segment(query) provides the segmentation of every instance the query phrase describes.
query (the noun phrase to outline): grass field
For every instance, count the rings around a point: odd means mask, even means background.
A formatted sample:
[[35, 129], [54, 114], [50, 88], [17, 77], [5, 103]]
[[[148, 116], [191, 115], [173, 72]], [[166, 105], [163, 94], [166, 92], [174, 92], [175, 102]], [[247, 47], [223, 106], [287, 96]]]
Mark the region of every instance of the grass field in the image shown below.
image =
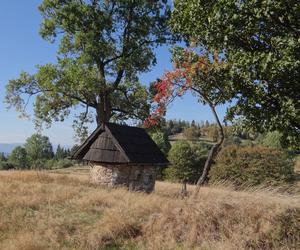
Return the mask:
[[[300, 197], [296, 195], [285, 195], [269, 190], [262, 190], [234, 191], [229, 187], [221, 186], [203, 187], [197, 197], [191, 197], [184, 199], [178, 196], [180, 185], [161, 182], [157, 182], [155, 193], [149, 195], [131, 192], [121, 189], [106, 189], [95, 186], [89, 184], [86, 170], [78, 168], [53, 172], [15, 171], [0, 171], [0, 249], [20, 249], [24, 250], [47, 249], [226, 249], [299, 249], [300, 235]], [[192, 191], [193, 187], [189, 186], [188, 190]]]
[[[208, 137], [202, 136], [198, 139], [192, 140], [193, 141], [189, 140], [188, 141], [192, 143], [193, 142], [201, 142], [210, 146], [216, 143], [212, 140], [213, 139]], [[184, 133], [180, 133], [173, 135], [169, 136], [169, 140], [171, 144], [175, 143], [177, 141], [183, 140], [187, 140], [187, 139], [184, 135]]]

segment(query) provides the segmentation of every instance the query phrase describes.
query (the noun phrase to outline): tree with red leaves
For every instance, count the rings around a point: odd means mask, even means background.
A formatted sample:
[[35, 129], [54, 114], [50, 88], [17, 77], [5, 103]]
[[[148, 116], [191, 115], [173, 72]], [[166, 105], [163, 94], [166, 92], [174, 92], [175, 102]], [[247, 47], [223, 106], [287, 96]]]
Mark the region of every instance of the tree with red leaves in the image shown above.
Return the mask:
[[157, 124], [160, 118], [164, 115], [169, 104], [173, 102], [178, 97], [180, 97], [189, 91], [197, 98], [199, 103], [209, 106], [213, 114], [218, 127], [218, 140], [211, 149], [205, 164], [203, 172], [197, 183], [197, 193], [200, 186], [204, 184], [207, 180], [210, 169], [217, 155], [221, 148], [224, 141], [224, 132], [222, 124], [216, 111], [216, 106], [231, 101], [234, 96], [232, 81], [230, 77], [228, 64], [223, 60], [221, 59], [221, 55], [217, 53], [200, 53], [195, 49], [186, 49], [179, 47], [175, 47], [172, 52], [172, 60], [174, 69], [171, 71], [165, 72], [161, 79], [155, 83], [156, 94], [153, 99], [155, 107], [154, 111], [151, 116], [147, 119], [145, 125], [148, 126], [153, 126]]

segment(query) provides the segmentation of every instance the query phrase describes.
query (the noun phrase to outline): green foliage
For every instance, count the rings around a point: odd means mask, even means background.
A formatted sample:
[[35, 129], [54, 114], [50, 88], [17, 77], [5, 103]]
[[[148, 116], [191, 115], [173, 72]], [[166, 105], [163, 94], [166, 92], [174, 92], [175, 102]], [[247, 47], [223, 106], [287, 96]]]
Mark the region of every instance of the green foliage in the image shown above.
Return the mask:
[[246, 140], [242, 140], [241, 145], [243, 147], [251, 147], [255, 145], [255, 144], [252, 140], [248, 139]]
[[71, 156], [79, 149], [80, 145], [75, 144], [75, 146], [74, 144], [70, 150], [70, 156]]
[[[151, 136], [153, 140], [157, 145], [162, 152], [163, 152], [166, 157], [171, 147], [171, 145], [168, 139], [168, 137], [166, 133], [159, 131], [157, 131], [153, 133], [152, 132]], [[156, 169], [156, 177], [159, 181], [160, 180], [164, 179], [164, 172], [166, 167], [161, 166], [157, 168]]]
[[222, 59], [222, 55], [216, 53], [212, 55], [203, 48], [201, 53], [196, 49], [191, 50], [186, 50], [186, 48], [176, 46], [172, 48], [172, 61], [175, 66], [175, 71], [184, 71], [186, 76], [184, 80], [179, 78], [174, 85], [174, 89], [180, 90], [185, 89], [189, 89], [192, 94], [196, 96], [199, 102], [210, 107], [211, 110], [220, 105], [232, 100], [234, 96], [232, 78], [230, 75], [230, 69], [227, 63]]
[[219, 155], [215, 165], [210, 172], [210, 177], [212, 181], [232, 181], [236, 186], [249, 185], [251, 186], [263, 184], [276, 185], [292, 181], [294, 177], [293, 162], [286, 154], [286, 153], [277, 149], [273, 149], [259, 146], [253, 147], [244, 147], [230, 146], [223, 149]]
[[276, 131], [272, 132], [268, 132], [264, 137], [262, 140], [262, 145], [267, 147], [281, 149], [283, 148], [282, 143], [282, 134], [280, 132]]
[[70, 157], [70, 150], [68, 149], [64, 149], [64, 148], [60, 146], [60, 143], [57, 147], [56, 152], [54, 158], [57, 160], [67, 158], [69, 155]]
[[[49, 125], [54, 121], [63, 121], [75, 107], [85, 106], [76, 116], [74, 124], [75, 131], [82, 137], [86, 136], [86, 123], [96, 120], [98, 124], [104, 121], [130, 119], [144, 119], [149, 114], [148, 94], [146, 88], [139, 83], [138, 74], [148, 70], [157, 62], [153, 49], [157, 46], [165, 43], [169, 35], [167, 24], [170, 14], [169, 4], [165, 0], [157, 1], [126, 1], [122, 0], [112, 1], [85, 1], [71, 0], [65, 1], [43, 0], [39, 8], [43, 19], [40, 30], [40, 35], [45, 39], [51, 42], [57, 41], [59, 47], [57, 52], [58, 60], [56, 64], [48, 64], [37, 67], [37, 74], [31, 75], [25, 72], [21, 73], [18, 79], [10, 80], [6, 87], [6, 101], [9, 107], [13, 106], [23, 114], [28, 98], [36, 96], [34, 103], [34, 112], [37, 126], [44, 124]], [[96, 112], [96, 118], [92, 117]]]
[[151, 136], [153, 140], [164, 154], [167, 155], [171, 147], [171, 145], [168, 139], [168, 137], [165, 133], [161, 132], [158, 131], [158, 132], [153, 133]]
[[51, 159], [54, 155], [52, 145], [49, 140], [48, 136], [43, 136], [39, 134], [33, 134], [32, 136], [27, 139], [25, 144], [24, 147], [27, 153], [28, 158], [31, 168], [43, 168], [45, 161]]
[[[55, 156], [53, 152], [52, 145], [49, 140], [48, 136], [43, 136], [39, 134], [34, 134], [26, 140], [24, 147], [19, 146], [13, 149], [7, 160], [4, 154], [0, 154], [0, 170], [17, 169], [52, 169], [65, 168], [70, 167], [74, 165], [73, 161], [65, 158], [70, 155], [71, 151], [63, 148], [58, 144], [57, 150]], [[73, 146], [73, 152], [75, 149]]]
[[68, 159], [58, 159], [60, 160], [55, 159], [51, 159], [46, 161], [45, 160], [44, 168], [47, 169], [58, 169], [72, 167], [74, 165], [73, 161], [72, 161]]
[[67, 159], [63, 159], [59, 161], [58, 160], [57, 167], [58, 168], [66, 168], [70, 167], [74, 165], [74, 162], [70, 161], [72, 160]]
[[243, 117], [243, 122], [246, 127], [255, 127], [259, 132], [272, 131], [278, 131], [284, 134], [283, 139], [293, 145], [300, 145], [300, 88], [299, 84], [300, 74], [300, 45], [299, 41], [300, 19], [300, 2], [292, 0], [278, 0], [274, 1], [266, 0], [259, 1], [255, 0], [242, 1], [238, 0], [219, 0], [215, 1], [199, 0], [174, 0], [174, 10], [172, 14], [171, 25], [174, 32], [181, 34], [184, 39], [210, 51], [216, 51], [222, 54], [228, 64], [236, 93], [236, 104], [229, 110], [228, 118]]
[[204, 150], [198, 145], [191, 145], [186, 141], [178, 141], [173, 144], [171, 149], [169, 152], [169, 159], [171, 166], [165, 169], [165, 173], [166, 179], [174, 181], [186, 181], [190, 183], [195, 183], [198, 179], [202, 172], [206, 158]]
[[175, 119], [173, 120], [168, 120], [166, 123], [166, 128], [169, 132], [171, 136], [172, 135], [183, 132], [186, 128], [190, 127], [190, 125], [189, 121], [181, 120], [182, 119], [177, 120]]
[[16, 147], [15, 147], [9, 156], [8, 161], [13, 167], [13, 168], [18, 169], [25, 169], [29, 167], [28, 164], [27, 152], [26, 152], [25, 148], [21, 147], [22, 146], [18, 146]]
[[0, 154], [0, 161], [6, 161], [7, 159], [4, 153], [2, 151]]
[[7, 161], [3, 160], [0, 160], [0, 170], [7, 170], [15, 168], [14, 167], [12, 164]]
[[229, 137], [225, 139], [225, 141], [224, 145], [227, 146], [232, 145], [230, 146], [235, 145], [237, 145], [235, 146], [241, 145], [242, 141], [239, 137], [235, 136], [229, 136]]
[[[162, 131], [164, 133], [169, 136], [170, 135], [174, 135], [180, 133], [184, 131], [184, 129], [191, 127], [191, 125], [189, 121], [181, 120], [182, 119], [176, 120], [177, 119], [167, 120], [163, 117], [159, 119], [158, 124], [154, 127], [147, 128], [147, 129], [151, 134], [151, 132], [155, 133], [158, 130]], [[198, 124], [197, 127], [199, 126]]]

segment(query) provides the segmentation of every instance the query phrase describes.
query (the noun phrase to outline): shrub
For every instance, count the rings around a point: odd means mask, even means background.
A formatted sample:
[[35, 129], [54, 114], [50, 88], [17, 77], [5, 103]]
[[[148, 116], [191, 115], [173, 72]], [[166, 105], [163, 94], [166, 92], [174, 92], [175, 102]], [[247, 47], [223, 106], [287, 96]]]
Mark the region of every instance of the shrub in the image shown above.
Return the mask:
[[57, 162], [57, 168], [66, 168], [70, 167], [74, 165], [73, 161], [70, 160], [65, 158], [66, 159], [62, 159]]
[[192, 126], [188, 128], [185, 128], [183, 133], [184, 133], [185, 138], [188, 140], [195, 140], [199, 139], [200, 135], [201, 135], [200, 131], [197, 127], [193, 126]]
[[174, 181], [182, 181], [184, 180], [190, 183], [193, 183], [197, 181], [203, 170], [204, 165], [206, 158], [205, 152], [198, 144], [192, 145], [185, 141], [179, 141], [174, 143], [169, 153], [169, 158], [171, 166], [166, 169], [165, 172], [166, 179]]
[[56, 169], [67, 168], [73, 166], [73, 162], [71, 160], [67, 159], [61, 159], [59, 160], [53, 159], [46, 161], [44, 167], [44, 168], [49, 169]]
[[14, 167], [12, 164], [6, 161], [0, 160], [0, 170], [7, 170], [15, 168]]
[[264, 137], [262, 140], [262, 145], [267, 147], [280, 149], [284, 148], [282, 146], [282, 135], [281, 133], [277, 131], [272, 131], [274, 132], [268, 132]]
[[253, 147], [255, 144], [252, 140], [248, 139], [244, 139], [246, 140], [242, 140], [240, 145], [243, 147]]
[[230, 146], [223, 149], [218, 157], [215, 165], [210, 172], [210, 179], [213, 181], [232, 181], [236, 186], [247, 185], [274, 184], [272, 185], [285, 183], [293, 180], [294, 174], [293, 165], [293, 161], [288, 157], [286, 153], [280, 150], [258, 146], [256, 147], [242, 147]]
[[[29, 161], [30, 169], [44, 169], [48, 167], [46, 167], [47, 161], [46, 159], [38, 159], [32, 160], [30, 159]], [[50, 161], [49, 159], [48, 161]]]
[[229, 137], [225, 139], [225, 141], [224, 145], [228, 146], [231, 145], [229, 146], [236, 145], [241, 145], [242, 143], [242, 141], [239, 137], [235, 136], [229, 136]]

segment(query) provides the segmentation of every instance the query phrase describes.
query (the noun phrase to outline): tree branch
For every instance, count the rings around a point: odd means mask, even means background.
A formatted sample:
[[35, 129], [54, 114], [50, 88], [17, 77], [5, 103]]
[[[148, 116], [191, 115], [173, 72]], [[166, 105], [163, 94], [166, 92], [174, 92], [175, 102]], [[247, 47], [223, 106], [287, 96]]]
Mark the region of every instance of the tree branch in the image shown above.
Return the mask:
[[137, 115], [138, 114], [130, 113], [127, 111], [120, 108], [112, 108], [112, 111], [118, 112], [132, 116], [138, 119], [140, 119], [142, 118]]

